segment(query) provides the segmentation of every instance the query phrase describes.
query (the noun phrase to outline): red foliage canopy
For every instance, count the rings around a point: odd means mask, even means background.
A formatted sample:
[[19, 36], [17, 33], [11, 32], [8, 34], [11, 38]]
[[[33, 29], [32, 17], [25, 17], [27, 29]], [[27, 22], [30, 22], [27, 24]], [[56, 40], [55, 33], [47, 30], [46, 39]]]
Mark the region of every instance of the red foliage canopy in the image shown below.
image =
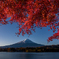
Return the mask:
[[[30, 35], [31, 33], [32, 35], [31, 30], [35, 31], [35, 27], [39, 27], [40, 28], [49, 26], [51, 30], [53, 30], [54, 33], [57, 29], [58, 31], [58, 32], [54, 34], [52, 34], [54, 35], [50, 37], [49, 36], [48, 41], [52, 41], [52, 39], [59, 39], [59, 18], [58, 20], [59, 14], [59, 0], [0, 0], [0, 24], [8, 24], [8, 22], [13, 23], [13, 22], [17, 22], [19, 26], [19, 33], [16, 34], [19, 35], [20, 35], [21, 32], [23, 36], [25, 33], [26, 33]], [[5, 20], [9, 17], [11, 17], [11, 19], [9, 21]]]

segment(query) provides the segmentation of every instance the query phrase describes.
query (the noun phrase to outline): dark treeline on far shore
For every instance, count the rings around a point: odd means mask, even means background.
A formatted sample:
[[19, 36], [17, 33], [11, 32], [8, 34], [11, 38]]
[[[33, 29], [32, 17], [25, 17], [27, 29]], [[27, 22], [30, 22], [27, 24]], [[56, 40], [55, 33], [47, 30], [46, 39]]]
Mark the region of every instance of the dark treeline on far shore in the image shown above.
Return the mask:
[[48, 46], [38, 47], [34, 48], [36, 47], [31, 47], [21, 48], [23, 47], [19, 48], [0, 48], [0, 52], [59, 52], [59, 45], [51, 45], [53, 46]]

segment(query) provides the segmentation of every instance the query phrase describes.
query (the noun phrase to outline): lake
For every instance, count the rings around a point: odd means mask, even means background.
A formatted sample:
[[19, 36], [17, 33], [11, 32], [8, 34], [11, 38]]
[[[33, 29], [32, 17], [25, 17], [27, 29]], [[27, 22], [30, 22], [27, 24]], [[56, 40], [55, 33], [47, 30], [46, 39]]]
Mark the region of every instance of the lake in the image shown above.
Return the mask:
[[0, 59], [59, 59], [59, 52], [42, 52], [38, 53], [34, 52], [0, 52]]

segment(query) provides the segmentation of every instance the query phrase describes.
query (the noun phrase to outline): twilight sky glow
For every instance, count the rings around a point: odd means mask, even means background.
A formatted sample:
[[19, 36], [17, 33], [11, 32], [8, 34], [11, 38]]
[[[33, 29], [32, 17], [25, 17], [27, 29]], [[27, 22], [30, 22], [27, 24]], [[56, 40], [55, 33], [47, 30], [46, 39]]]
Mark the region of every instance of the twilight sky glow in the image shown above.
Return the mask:
[[[32, 32], [32, 36], [31, 34], [30, 36], [26, 34], [25, 34], [23, 37], [21, 33], [18, 38], [17, 35], [15, 33], [19, 32], [18, 31], [17, 25], [18, 26], [16, 23], [11, 24], [13, 25], [9, 24], [0, 26], [0, 46], [3, 46], [13, 44], [28, 38], [28, 39], [33, 40], [31, 41], [35, 42], [39, 44], [50, 45], [56, 44], [54, 45], [59, 44], [59, 40], [56, 40], [56, 39], [48, 43], [47, 42], [48, 37], [52, 36], [53, 35], [53, 31], [52, 30], [48, 31], [49, 27], [45, 27], [41, 29], [40, 28], [36, 28], [36, 32]], [[8, 20], [8, 19], [7, 18], [7, 20]], [[28, 37], [28, 36], [29, 36], [30, 37]]]

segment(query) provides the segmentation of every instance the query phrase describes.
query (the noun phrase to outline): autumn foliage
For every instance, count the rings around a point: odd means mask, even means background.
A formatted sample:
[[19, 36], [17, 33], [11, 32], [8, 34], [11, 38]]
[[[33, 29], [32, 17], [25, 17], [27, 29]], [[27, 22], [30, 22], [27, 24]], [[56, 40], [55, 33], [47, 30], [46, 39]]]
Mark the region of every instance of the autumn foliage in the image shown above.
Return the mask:
[[[48, 27], [46, 26], [50, 27], [51, 31], [52, 29], [54, 33], [57, 29], [57, 33], [53, 34], [54, 35], [50, 37], [49, 36], [48, 41], [52, 41], [52, 39], [59, 39], [59, 17], [58, 19], [59, 15], [59, 0], [0, 0], [0, 24], [8, 24], [9, 21], [11, 24], [14, 22], [18, 23], [19, 27], [19, 33], [15, 33], [18, 35], [20, 35], [21, 32], [23, 36], [25, 33], [26, 33], [30, 35], [31, 34], [33, 33], [31, 31], [33, 30], [34, 32], [36, 27], [42, 28], [43, 27]], [[6, 19], [9, 17], [11, 17], [11, 19], [7, 21]]]

